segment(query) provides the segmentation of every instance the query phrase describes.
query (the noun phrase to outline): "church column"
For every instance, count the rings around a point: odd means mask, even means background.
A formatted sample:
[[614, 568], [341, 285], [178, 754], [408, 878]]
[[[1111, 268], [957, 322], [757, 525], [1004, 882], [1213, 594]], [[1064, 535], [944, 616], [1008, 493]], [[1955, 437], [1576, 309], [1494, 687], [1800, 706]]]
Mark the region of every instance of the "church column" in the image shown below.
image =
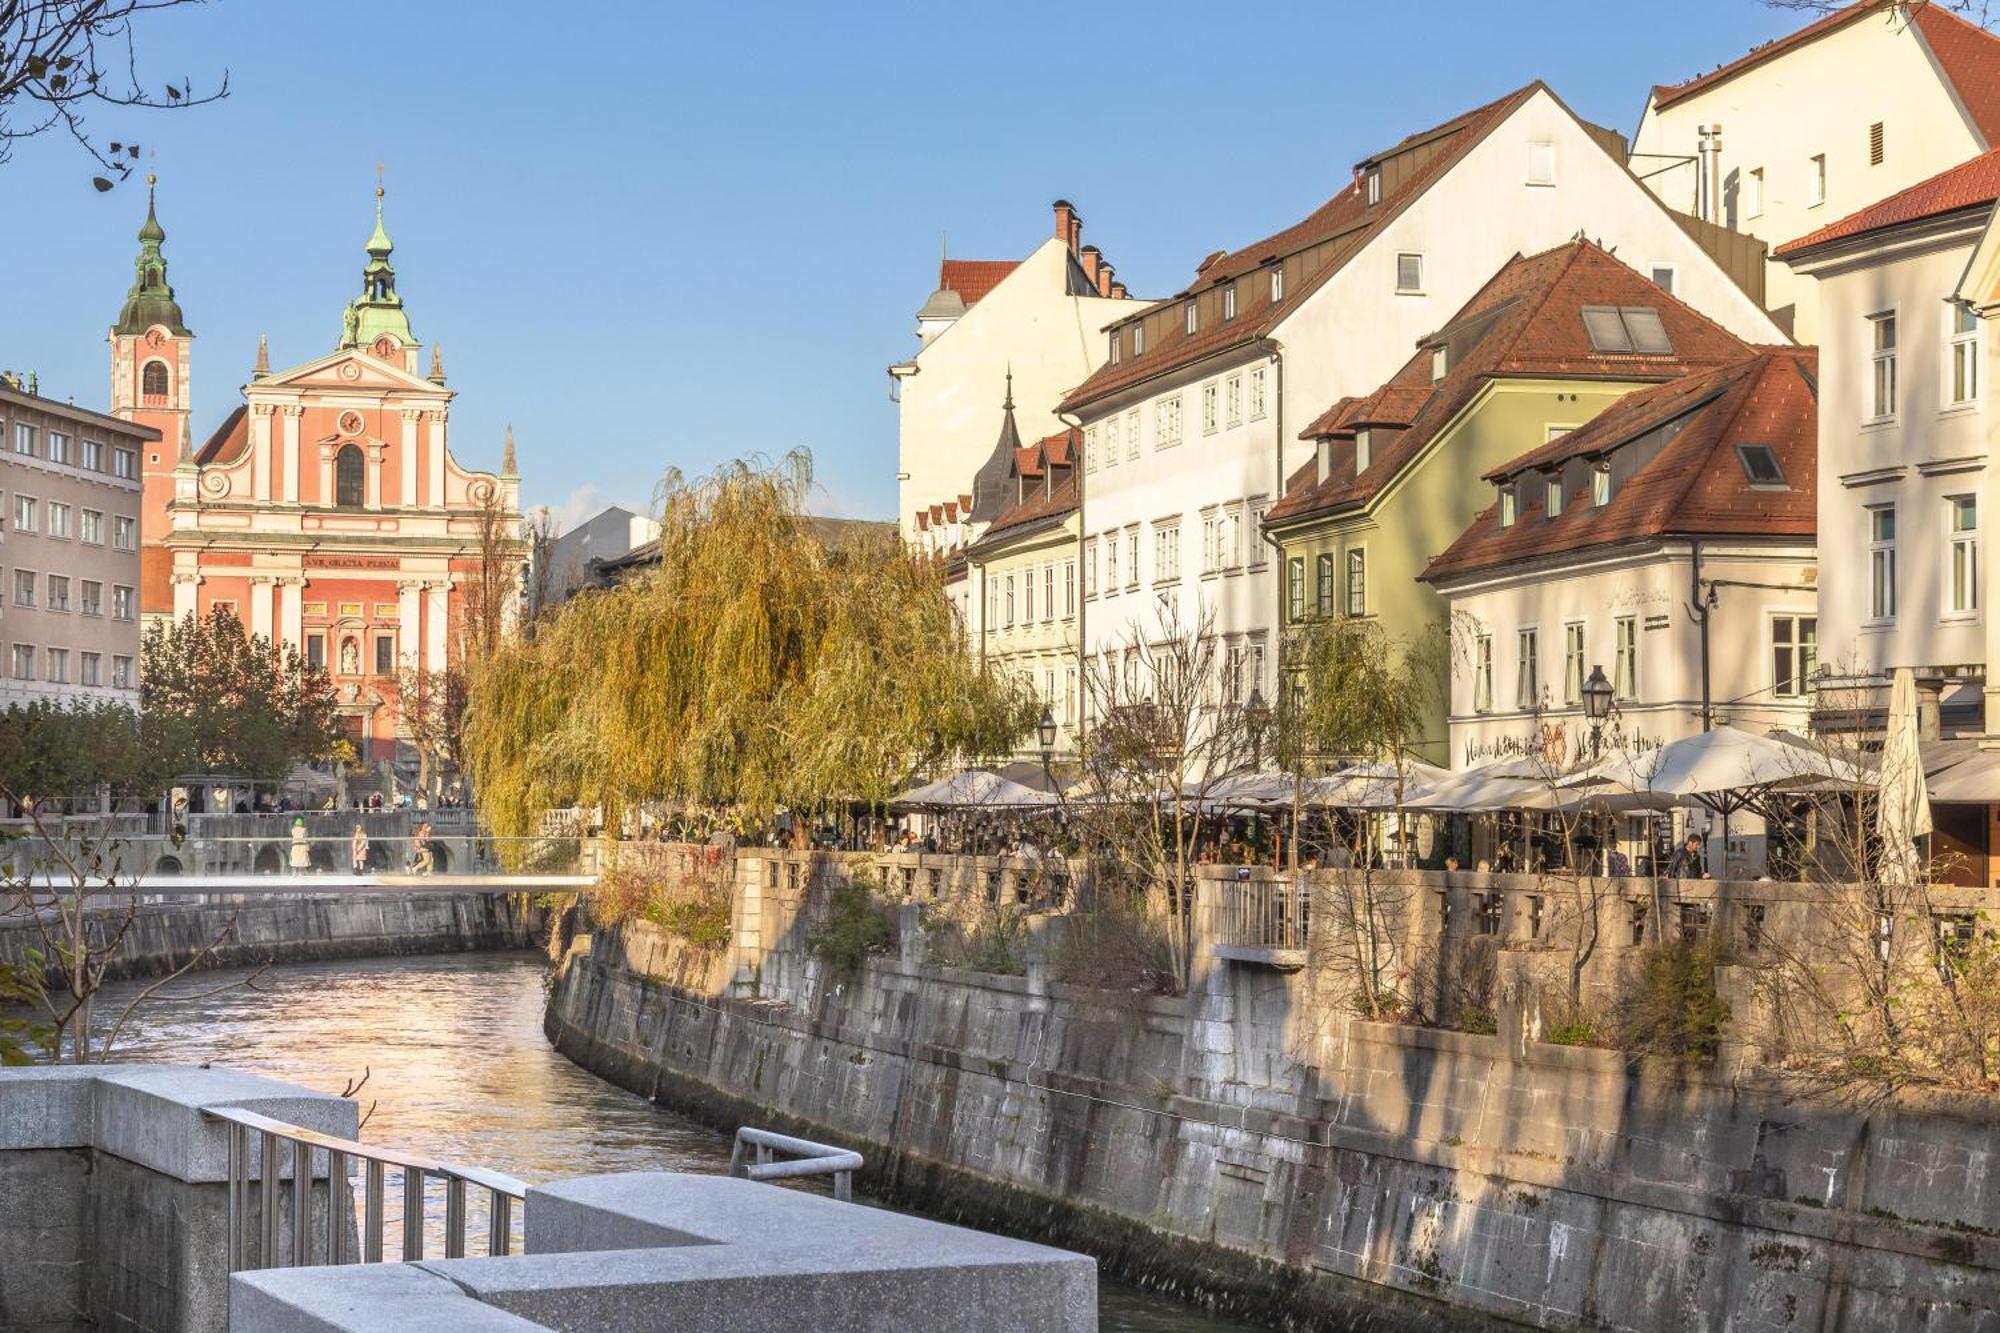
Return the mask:
[[401, 460], [398, 503], [403, 506], [425, 503], [418, 481], [421, 465], [418, 423], [423, 415], [419, 409], [404, 409], [401, 413]]
[[422, 640], [421, 611], [420, 599], [425, 585], [420, 581], [407, 580], [397, 583], [399, 598], [398, 664], [414, 666], [419, 663]]
[[303, 590], [307, 580], [302, 576], [289, 576], [278, 580], [280, 592], [280, 625], [283, 642], [299, 648], [303, 653]]
[[250, 617], [250, 629], [253, 634], [270, 638], [273, 633], [273, 599], [272, 590], [276, 581], [272, 576], [253, 576], [249, 579]]
[[174, 616], [178, 620], [198, 611], [198, 589], [202, 579], [201, 574], [188, 572], [173, 574], [174, 596]]
[[[300, 443], [300, 422], [304, 409], [302, 405], [290, 404], [283, 408], [284, 419], [282, 452], [283, 466], [282, 497], [285, 504], [299, 503], [299, 490], [298, 479], [303, 458]], [[322, 504], [329, 498], [323, 495]]]
[[447, 627], [449, 584], [445, 580], [425, 584], [426, 602], [424, 660], [425, 670], [443, 671], [447, 664]]
[[435, 411], [430, 414], [430, 425], [427, 458], [429, 481], [429, 490], [425, 503], [435, 507], [443, 507], [446, 503], [445, 479], [446, 439], [446, 418], [443, 411]]
[[274, 409], [272, 404], [260, 403], [252, 407], [251, 432], [253, 456], [252, 467], [252, 499], [262, 502], [271, 500], [271, 419]]
[[379, 509], [382, 504], [383, 447], [371, 440], [362, 444], [366, 458], [366, 506], [371, 509]]

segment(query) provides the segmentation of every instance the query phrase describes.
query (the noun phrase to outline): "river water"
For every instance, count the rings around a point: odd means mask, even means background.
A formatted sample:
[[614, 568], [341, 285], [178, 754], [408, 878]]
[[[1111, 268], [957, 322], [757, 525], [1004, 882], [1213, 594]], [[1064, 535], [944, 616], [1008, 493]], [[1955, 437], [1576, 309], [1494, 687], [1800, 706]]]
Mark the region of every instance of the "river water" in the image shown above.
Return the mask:
[[[257, 989], [216, 989], [243, 973], [205, 973], [173, 988], [186, 998], [145, 1004], [136, 1013], [112, 1058], [225, 1066], [336, 1093], [367, 1074], [357, 1098], [370, 1113], [362, 1139], [512, 1174], [532, 1184], [566, 1176], [641, 1170], [720, 1172], [729, 1159], [727, 1138], [588, 1074], [556, 1053], [541, 1034], [544, 964], [531, 954], [428, 957], [272, 967], [257, 981]], [[1100, 1329], [1180, 1333], [1229, 1333], [1254, 1327], [1207, 1316], [1154, 1295], [1106, 1282], [1100, 1292]], [[115, 1013], [130, 985], [107, 988], [99, 1012]]]

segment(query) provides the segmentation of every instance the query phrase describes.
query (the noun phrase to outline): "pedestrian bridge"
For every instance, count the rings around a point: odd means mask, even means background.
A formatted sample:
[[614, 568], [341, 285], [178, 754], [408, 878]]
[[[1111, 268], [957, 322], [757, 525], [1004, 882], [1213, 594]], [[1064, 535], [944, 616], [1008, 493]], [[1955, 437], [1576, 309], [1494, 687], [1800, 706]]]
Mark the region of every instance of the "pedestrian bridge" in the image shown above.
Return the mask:
[[[94, 892], [121, 898], [135, 892], [148, 899], [168, 900], [207, 897], [285, 895], [446, 894], [507, 894], [581, 891], [596, 886], [595, 873], [522, 873], [352, 874], [298, 872], [269, 874], [206, 874], [146, 876]], [[38, 878], [52, 888], [68, 888], [70, 880], [43, 875]]]

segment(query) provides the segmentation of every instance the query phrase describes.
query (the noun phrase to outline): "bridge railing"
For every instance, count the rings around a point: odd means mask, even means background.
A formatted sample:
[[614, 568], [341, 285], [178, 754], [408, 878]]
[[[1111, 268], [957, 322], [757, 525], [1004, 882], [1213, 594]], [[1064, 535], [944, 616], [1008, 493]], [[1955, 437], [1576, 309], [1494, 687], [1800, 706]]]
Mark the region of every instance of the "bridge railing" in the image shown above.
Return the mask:
[[[229, 1269], [382, 1262], [389, 1219], [388, 1180], [392, 1169], [398, 1176], [401, 1259], [422, 1260], [426, 1243], [427, 1183], [440, 1182], [443, 1190], [443, 1258], [467, 1256], [469, 1191], [484, 1194], [486, 1223], [482, 1254], [504, 1256], [513, 1250], [517, 1206], [525, 1200], [526, 1184], [510, 1176], [326, 1134], [239, 1108], [206, 1109], [205, 1116], [228, 1124], [227, 1219]], [[312, 1182], [323, 1177], [328, 1183], [323, 1217], [315, 1225]], [[290, 1160], [289, 1228], [281, 1183]], [[360, 1167], [363, 1200], [355, 1203], [351, 1170]], [[315, 1246], [315, 1230], [322, 1233], [324, 1244]]]

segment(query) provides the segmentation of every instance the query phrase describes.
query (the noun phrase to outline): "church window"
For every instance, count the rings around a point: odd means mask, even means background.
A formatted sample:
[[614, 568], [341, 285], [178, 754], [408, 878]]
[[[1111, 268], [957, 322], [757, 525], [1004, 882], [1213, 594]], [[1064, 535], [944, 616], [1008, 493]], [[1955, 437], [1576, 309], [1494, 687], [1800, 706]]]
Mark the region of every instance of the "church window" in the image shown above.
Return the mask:
[[142, 394], [149, 396], [167, 397], [169, 391], [168, 369], [165, 363], [157, 360], [147, 362], [142, 370]]
[[336, 505], [345, 508], [358, 508], [363, 505], [365, 492], [364, 461], [361, 449], [353, 444], [340, 448], [335, 460], [336, 482]]

